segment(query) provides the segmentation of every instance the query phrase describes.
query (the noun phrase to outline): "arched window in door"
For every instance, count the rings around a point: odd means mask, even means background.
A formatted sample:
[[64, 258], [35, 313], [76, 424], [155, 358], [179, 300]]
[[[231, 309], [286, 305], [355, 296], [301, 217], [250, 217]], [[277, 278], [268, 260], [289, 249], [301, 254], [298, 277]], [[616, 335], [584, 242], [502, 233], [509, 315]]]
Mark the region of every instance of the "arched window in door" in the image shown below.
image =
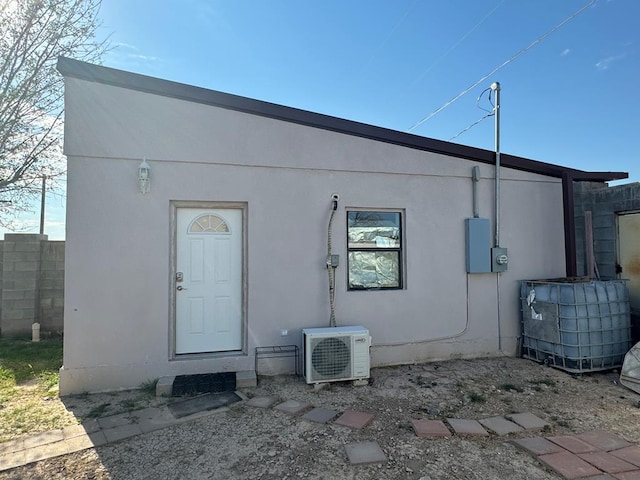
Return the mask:
[[203, 214], [192, 221], [188, 228], [188, 234], [230, 234], [231, 232], [226, 221], [220, 217], [214, 214]]

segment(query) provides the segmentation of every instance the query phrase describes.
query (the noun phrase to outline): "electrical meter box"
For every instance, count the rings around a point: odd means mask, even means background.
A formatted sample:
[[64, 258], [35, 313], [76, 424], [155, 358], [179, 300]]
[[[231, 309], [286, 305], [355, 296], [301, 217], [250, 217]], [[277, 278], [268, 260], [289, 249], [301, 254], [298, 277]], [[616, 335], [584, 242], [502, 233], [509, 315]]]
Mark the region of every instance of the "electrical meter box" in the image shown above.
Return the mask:
[[508, 261], [507, 248], [495, 247], [490, 250], [491, 252], [492, 272], [498, 273], [507, 271]]

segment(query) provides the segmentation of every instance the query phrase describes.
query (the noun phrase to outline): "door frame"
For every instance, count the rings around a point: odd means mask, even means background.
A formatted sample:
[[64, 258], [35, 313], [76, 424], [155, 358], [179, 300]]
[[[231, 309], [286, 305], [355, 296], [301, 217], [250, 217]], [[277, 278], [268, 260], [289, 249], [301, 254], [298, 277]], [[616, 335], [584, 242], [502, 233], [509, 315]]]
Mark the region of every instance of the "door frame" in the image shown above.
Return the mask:
[[[615, 259], [616, 265], [621, 265], [620, 251], [621, 247], [620, 222], [620, 218], [624, 216], [631, 215], [640, 215], [640, 210], [634, 210], [618, 211], [614, 212], [615, 218], [615, 228], [616, 246]], [[624, 279], [625, 272], [623, 271], [620, 273], [616, 272], [616, 278], [620, 279]]]
[[[181, 360], [199, 358], [213, 358], [235, 356], [248, 356], [247, 325], [247, 270], [248, 234], [247, 226], [248, 210], [248, 204], [244, 202], [183, 201], [179, 200], [170, 200], [170, 250], [169, 297], [168, 354], [169, 360]], [[182, 354], [176, 354], [176, 296], [175, 281], [177, 270], [177, 216], [179, 208], [216, 209], [236, 209], [241, 211], [242, 232], [241, 247], [242, 252], [241, 265], [241, 333], [242, 345], [241, 350], [218, 352], [213, 352]]]

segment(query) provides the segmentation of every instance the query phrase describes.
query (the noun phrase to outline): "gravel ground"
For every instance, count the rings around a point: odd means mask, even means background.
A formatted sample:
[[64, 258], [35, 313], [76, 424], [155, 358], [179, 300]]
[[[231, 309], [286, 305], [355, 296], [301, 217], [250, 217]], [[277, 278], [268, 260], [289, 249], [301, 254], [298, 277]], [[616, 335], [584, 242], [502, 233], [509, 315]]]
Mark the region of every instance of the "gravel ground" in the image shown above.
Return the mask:
[[[449, 417], [477, 419], [520, 412], [530, 412], [552, 423], [545, 435], [583, 432], [596, 429], [607, 429], [632, 442], [640, 443], [640, 396], [618, 384], [616, 371], [575, 376], [522, 359], [495, 358], [473, 360], [459, 360], [389, 368], [373, 369], [369, 386], [355, 387], [348, 384], [334, 384], [318, 390], [293, 377], [260, 377], [259, 388], [243, 391], [248, 396], [272, 396], [282, 400], [293, 399], [342, 412], [347, 409], [373, 413], [375, 420], [363, 430], [354, 430], [334, 424], [320, 425], [270, 409], [253, 408], [240, 403], [201, 419], [94, 449], [43, 461], [0, 474], [0, 479], [274, 479], [388, 479], [431, 480], [556, 479], [561, 478], [509, 443], [510, 438], [533, 436], [532, 432], [503, 437], [492, 436], [482, 439], [458, 437], [434, 440], [416, 438], [409, 420], [420, 418], [441, 419]], [[350, 466], [343, 445], [363, 441], [377, 441], [389, 459], [386, 464]]]

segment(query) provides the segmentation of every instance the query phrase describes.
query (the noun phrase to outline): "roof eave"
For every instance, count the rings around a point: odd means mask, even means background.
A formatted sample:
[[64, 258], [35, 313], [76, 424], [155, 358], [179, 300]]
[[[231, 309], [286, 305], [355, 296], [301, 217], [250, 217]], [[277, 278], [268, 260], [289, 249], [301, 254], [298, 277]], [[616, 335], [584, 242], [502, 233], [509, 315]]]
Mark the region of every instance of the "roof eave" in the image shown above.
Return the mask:
[[[495, 152], [488, 150], [453, 143], [372, 125], [244, 97], [148, 76], [88, 63], [64, 57], [58, 57], [57, 70], [64, 76], [165, 96], [271, 118], [383, 142], [429, 152], [490, 164], [495, 163]], [[627, 172], [586, 172], [506, 154], [501, 154], [501, 164], [505, 167], [557, 178], [567, 175], [576, 180], [606, 181], [628, 178]]]

